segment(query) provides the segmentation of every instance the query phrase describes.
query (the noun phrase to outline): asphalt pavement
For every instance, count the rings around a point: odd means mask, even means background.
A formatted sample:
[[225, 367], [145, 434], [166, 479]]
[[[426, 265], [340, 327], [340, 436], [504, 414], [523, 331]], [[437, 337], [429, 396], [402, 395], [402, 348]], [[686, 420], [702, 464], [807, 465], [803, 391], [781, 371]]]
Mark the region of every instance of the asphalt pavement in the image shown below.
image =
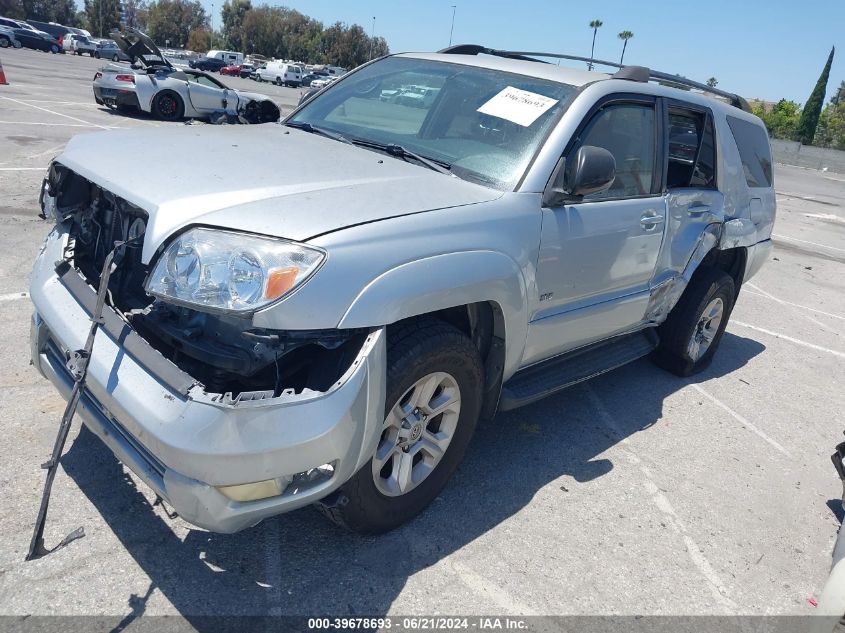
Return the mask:
[[[46, 533], [48, 545], [81, 525], [86, 537], [43, 559], [24, 563], [45, 475], [39, 466], [49, 455], [65, 402], [29, 364], [28, 334], [32, 307], [26, 295], [30, 267], [51, 224], [38, 218], [37, 194], [46, 166], [72, 136], [118, 128], [170, 126], [144, 116], [124, 116], [94, 104], [90, 83], [101, 60], [7, 49], [0, 56], [10, 86], [0, 86], [0, 380], [4, 400], [0, 412], [0, 614], [103, 614], [133, 617], [139, 614], [329, 614], [809, 614], [826, 577], [839, 520], [836, 502], [843, 492], [828, 458], [845, 427], [845, 176], [776, 166], [778, 205], [774, 256], [742, 292], [716, 359], [706, 372], [687, 380], [671, 376], [644, 359], [529, 407], [502, 415], [479, 429], [462, 466], [437, 501], [415, 521], [385, 536], [364, 538], [337, 529], [308, 507], [234, 535], [210, 534], [169, 516], [148, 488], [127, 471], [93, 435], [75, 424], [55, 483]], [[301, 91], [225, 77], [229, 85], [267, 93], [289, 112]], [[127, 171], [157, 158], [151, 154], [125, 157]]]

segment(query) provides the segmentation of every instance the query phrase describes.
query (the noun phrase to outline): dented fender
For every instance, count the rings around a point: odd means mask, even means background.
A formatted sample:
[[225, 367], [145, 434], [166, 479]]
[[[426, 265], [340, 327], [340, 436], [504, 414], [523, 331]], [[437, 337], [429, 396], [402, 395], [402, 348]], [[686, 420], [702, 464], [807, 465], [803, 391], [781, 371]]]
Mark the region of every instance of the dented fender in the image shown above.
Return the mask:
[[388, 324], [410, 317], [452, 307], [492, 300], [502, 308], [508, 344], [505, 361], [505, 376], [519, 364], [528, 324], [527, 307], [530, 303], [527, 296], [526, 283], [516, 262], [504, 254], [493, 251], [469, 251], [443, 254], [409, 262], [385, 272], [365, 286], [354, 299], [339, 323], [338, 328], [354, 328]]

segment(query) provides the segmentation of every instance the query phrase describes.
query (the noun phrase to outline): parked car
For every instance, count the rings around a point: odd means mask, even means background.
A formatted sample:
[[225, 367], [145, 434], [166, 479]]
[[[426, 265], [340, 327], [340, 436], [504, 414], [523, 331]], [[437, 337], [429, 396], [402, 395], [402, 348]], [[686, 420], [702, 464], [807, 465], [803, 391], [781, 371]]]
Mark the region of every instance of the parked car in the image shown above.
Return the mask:
[[301, 83], [302, 73], [300, 67], [296, 65], [288, 63], [283, 63], [273, 62], [261, 67], [256, 70], [257, 80], [272, 82], [280, 86], [283, 85], [293, 87], [298, 87]]
[[94, 57], [98, 59], [109, 59], [114, 62], [125, 61], [132, 61], [129, 55], [123, 52], [117, 44], [112, 40], [101, 40], [96, 46], [94, 53]]
[[326, 76], [314, 79], [310, 82], [310, 87], [320, 89], [332, 83], [337, 80], [340, 76]]
[[65, 52], [75, 53], [77, 55], [87, 54], [94, 57], [97, 50], [97, 44], [86, 36], [70, 33], [68, 33], [63, 36], [62, 45]]
[[17, 39], [13, 28], [4, 25], [0, 25], [0, 48], [5, 48], [9, 47], [20, 48], [23, 44]]
[[5, 27], [14, 29], [15, 28], [22, 28], [22, 22], [13, 19], [0, 16], [0, 25]]
[[222, 75], [240, 76], [241, 69], [241, 65], [230, 65], [222, 67], [218, 72]]
[[240, 69], [238, 75], [238, 76], [242, 78], [249, 78], [255, 70], [255, 66], [249, 63], [245, 63], [240, 65]]
[[188, 64], [190, 68], [199, 70], [215, 72], [228, 65], [228, 62], [218, 58], [201, 57], [189, 61]]
[[324, 73], [315, 73], [317, 72], [304, 75], [301, 79], [301, 85], [304, 87], [310, 87], [313, 80], [321, 79], [329, 76]]
[[215, 58], [224, 61], [226, 65], [240, 65], [244, 60], [244, 56], [242, 53], [234, 51], [218, 50], [209, 50], [206, 54], [206, 58]]
[[15, 37], [21, 42], [23, 47], [37, 50], [48, 51], [54, 54], [58, 53], [62, 50], [57, 40], [52, 36], [43, 32], [31, 30], [24, 28], [14, 28]]
[[138, 67], [131, 68], [112, 66], [101, 68], [96, 74], [93, 81], [94, 100], [99, 104], [117, 108], [132, 108], [149, 113], [162, 120], [178, 120], [185, 117], [205, 118], [226, 113], [240, 116], [251, 122], [278, 121], [280, 114], [277, 106], [265, 95], [232, 90], [215, 78], [202, 72], [186, 68], [174, 68], [147, 36], [133, 29], [128, 29], [123, 33], [114, 32], [112, 37], [126, 54], [131, 50], [136, 57]]
[[[102, 318], [105, 340], [94, 345], [79, 412], [86, 425], [185, 520], [208, 530], [233, 533], [274, 515], [316, 502], [330, 519], [353, 530], [375, 533], [391, 529], [419, 514], [441, 491], [468, 449], [478, 420], [525, 405], [645, 355], [683, 377], [705, 369], [717, 351], [740, 289], [771, 258], [775, 205], [771, 151], [765, 127], [738, 96], [681, 79], [687, 91], [648, 81], [660, 77], [643, 67], [625, 67], [614, 75], [571, 69], [471, 45], [431, 54], [395, 54], [361, 66], [296, 109], [281, 125], [204, 130], [181, 126], [77, 135], [50, 167], [42, 193], [43, 213], [57, 219], [34, 265], [29, 292], [35, 307], [31, 344], [34, 366], [67, 397], [73, 381], [66, 361], [86, 337], [106, 256], [118, 240], [135, 240], [119, 249]], [[661, 140], [668, 134], [668, 112], [693, 122], [699, 146], [695, 165], [672, 171]], [[382, 91], [411, 84], [439, 89], [435, 102], [417, 109], [381, 100]], [[126, 170], [126, 156], [155, 156], [140, 169]], [[248, 183], [232, 176], [232, 165], [250, 175]]]

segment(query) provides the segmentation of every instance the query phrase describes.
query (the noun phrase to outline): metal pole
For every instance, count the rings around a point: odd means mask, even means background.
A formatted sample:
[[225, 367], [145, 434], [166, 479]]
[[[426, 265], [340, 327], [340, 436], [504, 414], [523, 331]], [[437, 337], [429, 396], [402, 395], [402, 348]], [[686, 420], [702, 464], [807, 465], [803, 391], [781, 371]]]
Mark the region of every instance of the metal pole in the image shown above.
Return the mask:
[[374, 31], [376, 18], [374, 15], [371, 33], [371, 48], [370, 52], [369, 59], [373, 59], [374, 41]]
[[101, 39], [103, 36], [103, 0], [99, 0], [99, 35]]
[[210, 48], [214, 49], [213, 48], [214, 25], [214, 5], [212, 2], [211, 7], [211, 21], [210, 44]]
[[452, 41], [454, 25], [455, 15], [456, 9], [456, 5], [452, 5], [453, 12], [451, 26], [450, 30], [449, 45], [450, 46], [452, 45]]

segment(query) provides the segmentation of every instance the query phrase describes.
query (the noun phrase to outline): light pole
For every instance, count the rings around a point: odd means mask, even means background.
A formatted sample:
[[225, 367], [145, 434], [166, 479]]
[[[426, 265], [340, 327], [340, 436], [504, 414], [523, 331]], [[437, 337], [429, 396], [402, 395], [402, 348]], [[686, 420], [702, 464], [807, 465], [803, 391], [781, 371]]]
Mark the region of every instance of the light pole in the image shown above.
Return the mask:
[[103, 36], [103, 5], [102, 7], [103, 0], [100, 0], [99, 5], [99, 33], [101, 39]]
[[373, 59], [374, 43], [374, 31], [376, 18], [374, 15], [371, 33], [371, 48], [369, 58], [370, 60]]
[[452, 5], [451, 7], [453, 10], [452, 20], [451, 24], [449, 42], [449, 46], [453, 45], [452, 44], [452, 41], [454, 26], [456, 7], [456, 5]]

